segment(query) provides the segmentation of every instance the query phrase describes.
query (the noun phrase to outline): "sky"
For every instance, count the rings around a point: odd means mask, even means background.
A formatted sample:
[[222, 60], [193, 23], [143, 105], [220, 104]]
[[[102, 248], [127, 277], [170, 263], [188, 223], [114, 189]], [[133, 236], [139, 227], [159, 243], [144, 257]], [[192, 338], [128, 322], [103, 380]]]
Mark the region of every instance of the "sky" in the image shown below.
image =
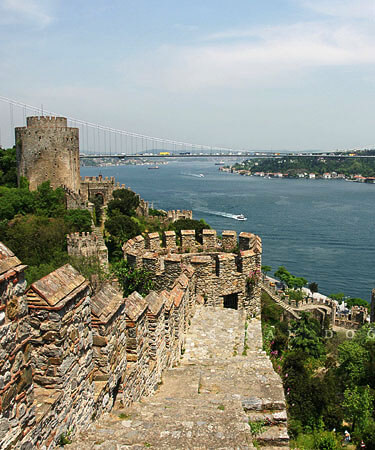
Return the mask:
[[[66, 115], [128, 131], [202, 144], [252, 150], [287, 150], [375, 148], [375, 26], [375, 0], [77, 0], [0, 0], [0, 95]], [[0, 102], [0, 128], [4, 141], [9, 125], [9, 106]]]

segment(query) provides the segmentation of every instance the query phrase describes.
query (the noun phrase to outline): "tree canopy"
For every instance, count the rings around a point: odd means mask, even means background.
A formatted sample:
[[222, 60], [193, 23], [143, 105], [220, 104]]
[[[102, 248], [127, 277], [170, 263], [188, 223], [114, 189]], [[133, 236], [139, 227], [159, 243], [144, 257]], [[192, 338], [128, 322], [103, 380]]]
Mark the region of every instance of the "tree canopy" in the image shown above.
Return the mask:
[[293, 275], [283, 266], [279, 266], [278, 270], [274, 273], [274, 276], [278, 278], [282, 281], [286, 283], [289, 287], [294, 288], [301, 289], [307, 284], [307, 280], [305, 278], [301, 277], [297, 277]]
[[139, 196], [132, 191], [127, 189], [118, 189], [113, 192], [113, 200], [110, 200], [107, 207], [108, 216], [114, 215], [116, 210], [117, 211], [122, 214], [128, 216], [134, 216], [136, 208], [139, 206]]
[[17, 187], [17, 169], [16, 152], [16, 148], [4, 149], [0, 148], [0, 186], [13, 187]]
[[181, 239], [181, 230], [195, 230], [195, 237], [198, 242], [202, 243], [203, 235], [202, 236], [203, 229], [211, 229], [210, 225], [209, 225], [202, 219], [198, 220], [188, 219], [180, 219], [170, 224], [168, 229], [175, 231], [177, 236]]
[[300, 312], [300, 319], [292, 322], [291, 327], [291, 332], [292, 334], [289, 341], [290, 348], [303, 351], [305, 355], [311, 356], [315, 358], [319, 358], [325, 354], [323, 342], [320, 336], [320, 324], [316, 320], [311, 318], [311, 315], [307, 312]]
[[113, 264], [112, 269], [113, 275], [116, 277], [122, 288], [124, 297], [129, 296], [132, 292], [136, 291], [143, 296], [147, 295], [153, 287], [153, 283], [150, 278], [150, 274], [142, 268], [138, 269], [130, 266], [126, 260], [122, 260]]

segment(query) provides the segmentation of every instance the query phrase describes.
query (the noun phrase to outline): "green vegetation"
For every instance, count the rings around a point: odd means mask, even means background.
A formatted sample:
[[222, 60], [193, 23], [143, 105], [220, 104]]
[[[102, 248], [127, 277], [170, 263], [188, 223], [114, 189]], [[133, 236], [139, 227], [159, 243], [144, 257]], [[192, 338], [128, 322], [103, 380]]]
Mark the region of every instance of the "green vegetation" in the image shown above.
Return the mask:
[[291, 448], [318, 449], [339, 449], [345, 428], [351, 432], [353, 443], [359, 444], [363, 438], [367, 449], [375, 449], [375, 414], [374, 410], [375, 390], [375, 326], [365, 325], [350, 339], [343, 333], [327, 332], [327, 322], [320, 323], [307, 313], [300, 313], [301, 319], [290, 323], [282, 322], [282, 309], [263, 292], [262, 297], [262, 324], [264, 347], [271, 358], [275, 369], [282, 377], [287, 402], [289, 430], [292, 439]]
[[0, 185], [8, 187], [17, 187], [17, 175], [16, 154], [16, 148], [6, 149], [0, 149]]
[[315, 173], [319, 175], [328, 172], [334, 172], [350, 176], [356, 174], [361, 174], [362, 176], [369, 177], [375, 176], [375, 162], [373, 158], [326, 158], [323, 156], [313, 156], [303, 157], [283, 156], [279, 158], [252, 159], [244, 161], [243, 163], [236, 163], [233, 167], [239, 170], [243, 169], [255, 172], [262, 172], [271, 173], [280, 172], [288, 174], [292, 177], [300, 173]]
[[113, 192], [113, 199], [108, 203], [107, 212], [107, 218], [105, 222], [105, 229], [107, 233], [106, 238], [106, 243], [108, 247], [110, 261], [120, 261], [122, 258], [122, 244], [127, 240], [140, 234], [144, 231], [137, 220], [135, 211], [139, 204], [139, 197], [133, 192], [127, 189], [118, 189]]
[[270, 271], [271, 273], [272, 267], [268, 265], [267, 265], [263, 265], [261, 266], [261, 270], [266, 276]]
[[329, 297], [333, 299], [338, 301], [340, 304], [344, 301], [349, 309], [350, 309], [354, 306], [361, 306], [366, 308], [369, 309], [369, 305], [368, 302], [360, 298], [354, 298], [346, 297], [344, 293], [340, 292], [341, 293], [334, 293], [329, 295]]
[[71, 430], [66, 431], [68, 432], [63, 433], [59, 436], [58, 443], [59, 446], [63, 446], [67, 445], [72, 444], [71, 435]]
[[265, 429], [265, 422], [263, 421], [249, 421], [250, 430], [253, 436], [256, 436], [262, 433]]
[[280, 266], [276, 272], [275, 271], [274, 276], [278, 278], [291, 288], [300, 289], [306, 285], [307, 284], [307, 280], [305, 278], [301, 277], [297, 277], [288, 272], [284, 266]]
[[60, 189], [53, 190], [48, 181], [40, 185], [36, 191], [30, 191], [25, 187], [21, 188], [0, 186], [0, 233], [2, 242], [10, 248], [24, 264], [29, 266], [25, 273], [29, 284], [64, 264], [69, 260], [66, 248], [66, 234], [74, 232], [91, 231], [91, 215], [89, 211], [79, 210], [66, 210], [65, 206], [64, 191]]
[[203, 219], [199, 220], [187, 219], [180, 219], [175, 222], [169, 225], [168, 230], [175, 231], [178, 239], [181, 239], [181, 230], [195, 230], [195, 237], [198, 242], [202, 243], [202, 233], [203, 229], [212, 229]]
[[101, 196], [96, 196], [92, 198], [90, 198], [90, 202], [94, 204], [93, 219], [95, 226], [100, 226], [102, 222], [103, 210], [103, 200]]
[[117, 262], [112, 265], [112, 273], [117, 279], [119, 283], [122, 288], [124, 297], [129, 296], [132, 292], [136, 291], [143, 296], [145, 296], [151, 291], [153, 287], [153, 283], [148, 272], [143, 269], [139, 269], [131, 267], [126, 260], [122, 260]]
[[149, 215], [152, 216], [166, 217], [167, 213], [165, 211], [151, 208], [149, 208]]

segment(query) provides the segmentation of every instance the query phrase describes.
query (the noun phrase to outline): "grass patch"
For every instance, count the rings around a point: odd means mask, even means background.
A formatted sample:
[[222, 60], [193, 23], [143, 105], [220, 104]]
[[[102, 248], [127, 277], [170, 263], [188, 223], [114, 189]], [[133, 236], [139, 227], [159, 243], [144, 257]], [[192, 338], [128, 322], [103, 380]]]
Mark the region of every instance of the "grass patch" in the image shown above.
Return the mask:
[[260, 434], [264, 431], [265, 427], [265, 422], [263, 421], [249, 421], [250, 430], [253, 436], [256, 436]]

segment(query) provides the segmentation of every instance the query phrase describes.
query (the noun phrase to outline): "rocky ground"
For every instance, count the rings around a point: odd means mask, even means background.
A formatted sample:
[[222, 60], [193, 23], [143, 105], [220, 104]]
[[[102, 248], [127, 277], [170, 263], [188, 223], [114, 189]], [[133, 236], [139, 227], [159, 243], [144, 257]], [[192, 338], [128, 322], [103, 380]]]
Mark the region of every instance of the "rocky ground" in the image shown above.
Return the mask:
[[159, 449], [248, 449], [259, 445], [263, 448], [272, 449], [288, 447], [285, 404], [281, 381], [261, 347], [261, 322], [256, 319], [246, 322], [243, 313], [234, 310], [199, 307], [192, 321], [186, 339], [184, 356], [178, 366], [167, 371], [163, 376], [163, 381], [156, 393], [127, 409], [117, 409], [104, 416], [75, 438], [69, 450], [101, 449], [105, 450], [154, 448]]

